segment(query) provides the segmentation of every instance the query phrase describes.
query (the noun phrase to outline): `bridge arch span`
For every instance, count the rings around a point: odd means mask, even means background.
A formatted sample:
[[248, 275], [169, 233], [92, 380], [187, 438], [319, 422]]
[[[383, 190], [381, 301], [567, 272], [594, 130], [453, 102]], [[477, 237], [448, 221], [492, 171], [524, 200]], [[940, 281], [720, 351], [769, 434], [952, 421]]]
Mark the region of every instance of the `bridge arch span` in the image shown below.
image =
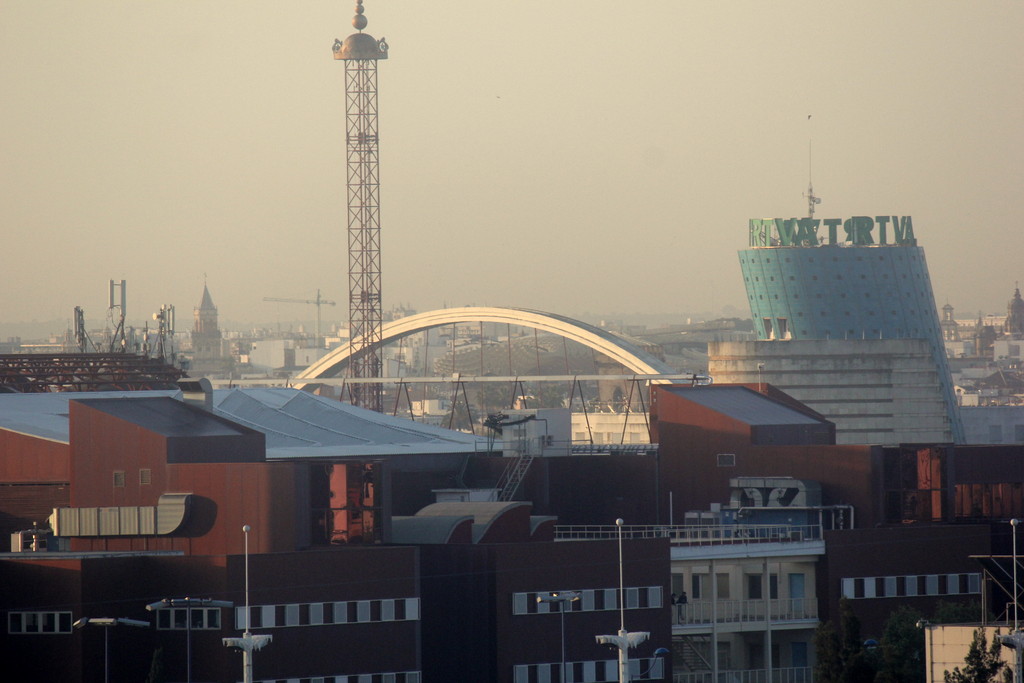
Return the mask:
[[[674, 374], [676, 370], [644, 350], [622, 338], [598, 327], [560, 315], [527, 309], [503, 307], [463, 307], [434, 310], [418, 314], [387, 323], [382, 329], [382, 346], [391, 343], [413, 334], [448, 325], [485, 322], [510, 324], [552, 333], [580, 343], [603, 354], [637, 374]], [[352, 345], [347, 343], [331, 352], [296, 376], [295, 380], [313, 381], [318, 378], [336, 377], [343, 371], [352, 355]]]

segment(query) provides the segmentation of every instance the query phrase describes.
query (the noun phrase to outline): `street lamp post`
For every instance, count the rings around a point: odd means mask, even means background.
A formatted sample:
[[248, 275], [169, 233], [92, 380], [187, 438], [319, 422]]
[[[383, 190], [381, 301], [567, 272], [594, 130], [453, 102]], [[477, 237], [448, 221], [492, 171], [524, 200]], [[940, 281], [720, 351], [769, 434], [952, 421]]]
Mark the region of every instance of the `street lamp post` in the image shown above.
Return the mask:
[[1017, 573], [1017, 528], [1021, 520], [1013, 517], [1009, 522], [1012, 528], [1012, 540], [1013, 584], [1012, 590], [1013, 594], [1013, 613], [1014, 625], [1013, 630], [1009, 635], [998, 636], [999, 640], [1002, 645], [1015, 651], [1014, 683], [1022, 683], [1022, 668], [1024, 668], [1024, 633], [1020, 632], [1018, 616], [1019, 592]]
[[559, 604], [559, 608], [561, 627], [561, 665], [558, 683], [565, 683], [568, 678], [566, 674], [565, 624], [564, 615], [566, 606], [580, 599], [580, 592], [565, 591], [567, 592], [555, 592], [548, 595], [542, 595], [537, 597], [537, 603], [555, 603]]
[[624, 623], [624, 606], [625, 600], [623, 570], [622, 539], [622, 528], [624, 524], [624, 520], [620, 518], [615, 521], [617, 527], [618, 543], [619, 587], [620, 627], [617, 635], [606, 635], [596, 636], [597, 644], [610, 645], [618, 648], [618, 663], [619, 683], [630, 683], [632, 680], [629, 668], [628, 653], [628, 648], [637, 646], [649, 638], [650, 632], [627, 632]]
[[242, 650], [243, 658], [243, 683], [253, 683], [253, 651], [260, 649], [272, 641], [272, 635], [254, 635], [250, 633], [249, 575], [248, 558], [248, 534], [252, 527], [246, 524], [241, 528], [244, 534], [245, 562], [245, 629], [242, 638], [222, 638], [222, 644], [227, 647], [236, 647]]
[[95, 617], [83, 617], [73, 623], [73, 627], [77, 629], [81, 629], [89, 625], [104, 627], [104, 679], [105, 683], [109, 683], [109, 634], [112, 627], [119, 625], [123, 625], [143, 628], [152, 625], [148, 621], [125, 618]]
[[192, 613], [193, 606], [221, 608], [233, 608], [233, 603], [229, 601], [217, 600], [209, 598], [200, 598], [184, 597], [182, 598], [167, 598], [145, 605], [148, 611], [176, 608], [185, 608], [186, 612], [187, 664], [187, 683], [192, 683], [192, 660], [191, 647]]

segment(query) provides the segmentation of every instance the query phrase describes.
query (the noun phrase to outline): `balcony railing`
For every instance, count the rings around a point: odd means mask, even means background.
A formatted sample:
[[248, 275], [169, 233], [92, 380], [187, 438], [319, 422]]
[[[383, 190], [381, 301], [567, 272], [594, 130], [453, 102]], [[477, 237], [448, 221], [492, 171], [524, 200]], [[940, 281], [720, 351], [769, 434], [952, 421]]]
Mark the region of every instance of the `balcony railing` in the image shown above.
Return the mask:
[[770, 609], [770, 621], [816, 620], [818, 616], [817, 598], [793, 598], [791, 599], [773, 599], [766, 603], [764, 599], [740, 600], [719, 599], [716, 604], [709, 600], [691, 600], [686, 605], [673, 605], [673, 625], [686, 625], [720, 623], [766, 622], [766, 611]]
[[[817, 540], [822, 538], [822, 525], [758, 525], [730, 524], [713, 526], [695, 525], [628, 525], [622, 527], [623, 538], [629, 539], [646, 538], [668, 538], [673, 545], [688, 546], [728, 545], [773, 542], [787, 542]], [[617, 538], [618, 527], [611, 525], [560, 525], [555, 527], [555, 540], [595, 540]]]
[[[795, 668], [778, 668], [772, 669], [769, 677], [769, 671], [765, 669], [719, 671], [717, 678], [717, 683], [813, 683], [813, 670], [808, 667], [799, 667]], [[716, 683], [714, 672], [708, 671], [702, 672], [690, 672], [673, 674], [671, 683]]]

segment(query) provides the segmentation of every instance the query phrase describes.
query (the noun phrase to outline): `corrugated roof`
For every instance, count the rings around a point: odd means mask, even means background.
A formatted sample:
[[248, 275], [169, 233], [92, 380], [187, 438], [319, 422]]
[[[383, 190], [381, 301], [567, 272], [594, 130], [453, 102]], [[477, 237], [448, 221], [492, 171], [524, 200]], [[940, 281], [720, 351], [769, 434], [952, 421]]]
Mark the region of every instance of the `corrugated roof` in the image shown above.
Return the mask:
[[154, 433], [169, 437], [189, 437], [232, 436], [244, 433], [251, 433], [234, 422], [203, 410], [199, 410], [169, 396], [161, 397], [132, 397], [88, 399], [79, 399], [81, 403], [119, 418]]
[[265, 433], [268, 459], [278, 458], [471, 452], [487, 450], [487, 439], [378, 413], [294, 389], [268, 388], [214, 390], [214, 409], [217, 414]]
[[821, 424], [822, 420], [815, 419], [759, 393], [740, 386], [712, 386], [692, 388], [686, 387], [669, 387], [668, 390], [685, 399], [691, 401], [750, 425], [782, 425]]
[[180, 396], [179, 390], [155, 390], [151, 391], [66, 392], [58, 392], [19, 394], [0, 394], [0, 428], [58, 442], [68, 443], [68, 401], [73, 399], [128, 398]]
[[[214, 414], [266, 434], [267, 459], [477, 452], [488, 450], [488, 439], [370, 411], [294, 389], [274, 388], [214, 390]], [[106, 405], [131, 421], [134, 413], [141, 424], [157, 431], [189, 429], [187, 424], [169, 425], [165, 418], [151, 414], [151, 409], [131, 408], [131, 399], [159, 397], [182, 398], [179, 390], [159, 391], [87, 392], [62, 392], [31, 394], [0, 394], [0, 428], [68, 444], [68, 400], [126, 399], [122, 406]]]

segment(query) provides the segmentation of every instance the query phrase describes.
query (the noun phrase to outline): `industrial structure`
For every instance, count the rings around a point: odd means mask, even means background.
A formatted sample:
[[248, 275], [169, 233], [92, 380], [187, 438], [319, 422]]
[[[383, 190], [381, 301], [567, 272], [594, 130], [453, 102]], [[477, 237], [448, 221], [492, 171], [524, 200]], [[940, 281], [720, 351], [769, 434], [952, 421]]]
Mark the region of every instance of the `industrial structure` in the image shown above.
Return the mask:
[[[349, 268], [348, 277], [350, 338], [356, 350], [349, 372], [353, 378], [375, 378], [381, 375], [380, 338], [383, 321], [381, 289], [377, 91], [377, 62], [388, 57], [388, 47], [383, 38], [379, 40], [361, 31], [367, 26], [362, 0], [357, 0], [352, 24], [359, 31], [333, 44], [334, 59], [345, 61], [347, 219]], [[354, 405], [378, 411], [382, 409], [380, 384], [352, 384], [351, 394]]]

